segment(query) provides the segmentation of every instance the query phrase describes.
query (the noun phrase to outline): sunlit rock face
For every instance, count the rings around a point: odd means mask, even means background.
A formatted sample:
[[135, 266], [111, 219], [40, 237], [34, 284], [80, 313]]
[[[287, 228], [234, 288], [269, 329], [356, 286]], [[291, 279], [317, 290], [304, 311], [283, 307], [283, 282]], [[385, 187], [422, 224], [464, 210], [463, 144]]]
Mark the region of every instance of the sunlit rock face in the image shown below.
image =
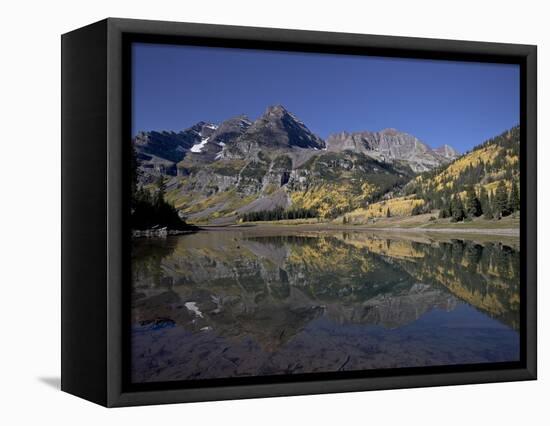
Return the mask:
[[426, 171], [447, 163], [458, 157], [458, 153], [451, 147], [447, 145], [434, 150], [414, 136], [394, 129], [385, 129], [378, 132], [367, 131], [350, 133], [344, 132], [331, 135], [327, 138], [327, 150], [337, 152], [346, 151], [361, 152], [381, 161], [389, 162], [398, 161], [405, 161], [416, 172]]
[[457, 151], [452, 147], [446, 144], [443, 145], [443, 146], [433, 149], [433, 151], [447, 159], [452, 160], [456, 158], [460, 155], [458, 151]]

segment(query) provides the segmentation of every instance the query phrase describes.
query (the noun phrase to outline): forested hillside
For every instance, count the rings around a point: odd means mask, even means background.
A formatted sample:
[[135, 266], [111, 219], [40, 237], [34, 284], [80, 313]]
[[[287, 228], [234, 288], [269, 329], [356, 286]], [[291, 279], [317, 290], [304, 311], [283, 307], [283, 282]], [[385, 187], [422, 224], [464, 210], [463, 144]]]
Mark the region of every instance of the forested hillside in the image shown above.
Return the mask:
[[423, 210], [440, 209], [440, 218], [450, 217], [455, 220], [459, 221], [469, 217], [477, 217], [483, 215], [488, 218], [499, 218], [520, 210], [519, 178], [520, 128], [517, 126], [477, 146], [450, 164], [422, 174], [411, 181], [404, 189], [405, 195], [412, 195], [425, 202]]
[[519, 174], [520, 128], [516, 126], [474, 148], [449, 164], [418, 175], [405, 185], [399, 196], [390, 197], [350, 213], [341, 218], [343, 222], [354, 223], [363, 223], [373, 218], [397, 216], [412, 216], [436, 211], [440, 219], [448, 218], [452, 222], [466, 221], [479, 217], [490, 219], [497, 219], [520, 212], [520, 203]]

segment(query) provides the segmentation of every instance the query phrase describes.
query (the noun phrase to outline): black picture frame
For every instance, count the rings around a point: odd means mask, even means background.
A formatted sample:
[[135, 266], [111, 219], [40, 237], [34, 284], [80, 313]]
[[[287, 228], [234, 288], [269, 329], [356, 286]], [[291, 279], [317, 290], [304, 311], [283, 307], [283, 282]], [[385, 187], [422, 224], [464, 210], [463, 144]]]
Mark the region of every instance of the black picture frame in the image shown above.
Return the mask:
[[[62, 386], [62, 390], [108, 407], [308, 394], [527, 380], [536, 380], [537, 207], [536, 192], [537, 146], [537, 46], [525, 45], [365, 35], [110, 18], [62, 35]], [[248, 380], [222, 379], [190, 386], [177, 382], [163, 386], [139, 386], [129, 384], [127, 378], [129, 304], [125, 303], [129, 283], [128, 168], [128, 153], [130, 136], [130, 43], [136, 41], [275, 50], [504, 63], [520, 64], [521, 198], [520, 250], [521, 254], [520, 332], [521, 361], [517, 363], [401, 369], [384, 371], [281, 376], [277, 379], [252, 378]]]

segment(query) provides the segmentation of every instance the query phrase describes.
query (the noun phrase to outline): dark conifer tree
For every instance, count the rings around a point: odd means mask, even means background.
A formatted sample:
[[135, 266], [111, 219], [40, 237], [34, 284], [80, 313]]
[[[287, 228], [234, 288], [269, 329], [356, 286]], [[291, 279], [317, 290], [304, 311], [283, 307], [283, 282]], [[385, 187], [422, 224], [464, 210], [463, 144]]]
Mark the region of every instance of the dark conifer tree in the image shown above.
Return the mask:
[[479, 196], [482, 212], [485, 219], [492, 219], [493, 217], [490, 195], [483, 185], [480, 190], [480, 194]]
[[500, 219], [500, 218], [509, 214], [508, 207], [508, 198], [509, 200], [508, 193], [505, 183], [501, 180], [498, 185], [495, 194], [493, 205], [495, 218]]
[[520, 200], [519, 187], [517, 181], [513, 181], [512, 187], [509, 200], [508, 210], [511, 212], [515, 212], [520, 210]]
[[461, 199], [459, 195], [457, 194], [456, 193], [452, 200], [451, 205], [452, 221], [454, 222], [463, 221], [466, 215], [465, 214], [464, 207]]
[[170, 204], [165, 201], [166, 181], [163, 175], [159, 176], [156, 183], [157, 191], [153, 194], [142, 186], [139, 186], [139, 173], [138, 162], [135, 150], [132, 150], [132, 156], [130, 165], [132, 198], [131, 219], [131, 223], [132, 229], [139, 230], [149, 229], [155, 227], [166, 227], [172, 230], [197, 230], [195, 226], [187, 224], [179, 215], [177, 210]]
[[157, 204], [161, 204], [164, 202], [166, 187], [166, 180], [163, 174], [160, 174], [156, 182], [157, 187], [156, 200]]
[[466, 212], [468, 216], [473, 217], [477, 217], [482, 214], [482, 210], [480, 201], [477, 196], [473, 186], [471, 186], [467, 189], [466, 198]]
[[489, 200], [489, 196], [487, 190], [482, 185], [479, 192], [479, 198], [482, 214], [484, 214], [490, 209]]
[[132, 147], [130, 162], [130, 175], [131, 179], [130, 190], [131, 192], [132, 204], [135, 200], [136, 194], [138, 190], [138, 180], [140, 175], [139, 166], [137, 158], [137, 154], [134, 147]]

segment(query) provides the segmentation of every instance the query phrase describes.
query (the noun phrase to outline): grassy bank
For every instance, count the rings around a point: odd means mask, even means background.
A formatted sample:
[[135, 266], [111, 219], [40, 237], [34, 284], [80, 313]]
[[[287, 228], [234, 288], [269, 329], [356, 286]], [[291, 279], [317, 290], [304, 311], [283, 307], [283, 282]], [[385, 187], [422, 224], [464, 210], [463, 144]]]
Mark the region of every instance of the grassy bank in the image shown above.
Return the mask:
[[470, 221], [462, 222], [451, 222], [450, 219], [438, 219], [432, 214], [421, 214], [423, 215], [380, 218], [370, 222], [362, 224], [344, 224], [339, 220], [322, 222], [317, 219], [297, 219], [291, 220], [269, 221], [242, 222], [235, 226], [245, 226], [278, 225], [287, 226], [310, 225], [329, 227], [381, 229], [395, 228], [398, 229], [431, 229], [435, 230], [439, 229], [468, 230], [514, 230], [519, 229], [520, 223], [519, 217], [506, 217], [499, 220], [487, 220], [483, 218], [476, 218]]
[[421, 214], [423, 215], [383, 218], [379, 218], [374, 222], [363, 225], [372, 228], [415, 228], [438, 229], [478, 229], [482, 230], [493, 229], [518, 229], [520, 222], [519, 216], [517, 217], [508, 216], [499, 220], [487, 220], [483, 218], [474, 218], [473, 220], [464, 222], [453, 222], [449, 219], [438, 219], [436, 215], [432, 214]]

